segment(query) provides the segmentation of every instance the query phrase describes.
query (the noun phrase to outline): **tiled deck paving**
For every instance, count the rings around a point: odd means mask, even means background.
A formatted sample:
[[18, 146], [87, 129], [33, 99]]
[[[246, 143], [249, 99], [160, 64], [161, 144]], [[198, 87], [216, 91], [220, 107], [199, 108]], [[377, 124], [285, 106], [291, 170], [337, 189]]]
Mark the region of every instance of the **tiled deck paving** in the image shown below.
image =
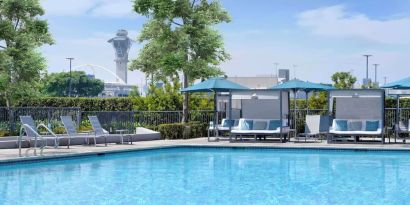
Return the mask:
[[[410, 153], [410, 144], [350, 144], [329, 144], [325, 141], [319, 142], [310, 142], [306, 143], [302, 142], [292, 142], [282, 143], [275, 141], [253, 141], [237, 142], [231, 143], [226, 140], [221, 140], [217, 142], [208, 142], [206, 138], [196, 138], [198, 139], [182, 140], [167, 140], [145, 141], [135, 142], [131, 145], [108, 144], [107, 148], [103, 144], [99, 144], [97, 147], [91, 146], [71, 146], [69, 150], [64, 146], [58, 149], [45, 149], [43, 155], [34, 157], [32, 149], [29, 153], [29, 157], [18, 157], [18, 149], [0, 149], [0, 162], [9, 162], [51, 158], [84, 155], [90, 154], [91, 155], [102, 153], [125, 151], [130, 151], [134, 150], [156, 148], [174, 146], [210, 146], [247, 147], [261, 147], [284, 148], [316, 148], [347, 149], [351, 148], [356, 149], [369, 149], [408, 150]], [[22, 149], [23, 156], [24, 156], [26, 149]]]

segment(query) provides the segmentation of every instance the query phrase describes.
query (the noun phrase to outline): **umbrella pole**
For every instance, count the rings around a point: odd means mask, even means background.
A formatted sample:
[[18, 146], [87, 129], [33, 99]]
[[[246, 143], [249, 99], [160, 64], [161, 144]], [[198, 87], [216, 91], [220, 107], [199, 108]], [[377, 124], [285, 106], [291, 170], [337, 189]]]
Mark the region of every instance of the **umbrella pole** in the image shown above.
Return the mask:
[[295, 133], [294, 137], [296, 138], [297, 134], [297, 113], [296, 106], [297, 108], [296, 97], [297, 91], [296, 89], [292, 90], [294, 91], [294, 125]]
[[219, 135], [217, 127], [218, 125], [218, 118], [217, 103], [217, 92], [214, 92], [214, 125], [215, 137], [218, 137]]
[[306, 94], [305, 98], [306, 104], [306, 115], [309, 115], [309, 106], [308, 97], [309, 91], [305, 91]]

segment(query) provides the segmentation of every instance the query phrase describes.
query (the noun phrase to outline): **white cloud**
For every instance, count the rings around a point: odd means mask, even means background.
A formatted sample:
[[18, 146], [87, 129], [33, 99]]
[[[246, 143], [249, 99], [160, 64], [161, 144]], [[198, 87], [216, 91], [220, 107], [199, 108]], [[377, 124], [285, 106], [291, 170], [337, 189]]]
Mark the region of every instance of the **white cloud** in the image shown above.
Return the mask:
[[124, 17], [134, 17], [138, 15], [133, 12], [133, 6], [131, 0], [66, 0], [63, 2], [60, 0], [42, 0], [41, 2], [46, 11], [46, 15], [57, 16], [74, 16], [89, 15], [95, 17], [123, 18]]
[[406, 17], [384, 20], [372, 19], [363, 14], [354, 14], [347, 12], [345, 7], [341, 5], [334, 6], [326, 7], [306, 11], [298, 15], [298, 24], [303, 27], [309, 29], [313, 34], [324, 37], [343, 38], [355, 38], [375, 42], [387, 44], [410, 44], [410, 25], [410, 18]]
[[131, 0], [115, 0], [117, 1], [109, 0], [105, 0], [98, 6], [94, 8], [91, 12], [92, 16], [103, 17], [129, 17], [133, 16], [133, 6]]

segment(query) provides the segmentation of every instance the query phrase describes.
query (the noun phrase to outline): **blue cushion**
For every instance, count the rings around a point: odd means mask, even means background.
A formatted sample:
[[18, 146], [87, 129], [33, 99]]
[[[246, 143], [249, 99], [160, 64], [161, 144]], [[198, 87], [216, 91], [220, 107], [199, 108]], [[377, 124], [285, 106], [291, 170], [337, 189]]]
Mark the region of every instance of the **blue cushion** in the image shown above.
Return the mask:
[[269, 121], [269, 125], [268, 129], [271, 130], [275, 130], [281, 126], [281, 121], [279, 120], [271, 120]]
[[377, 131], [379, 127], [379, 121], [366, 121], [366, 131]]
[[244, 130], [253, 130], [253, 120], [244, 120], [244, 124], [243, 124], [241, 129]]
[[347, 120], [335, 120], [335, 131], [347, 131], [348, 129], [348, 125]]
[[224, 121], [224, 122], [222, 126], [223, 127], [233, 127], [235, 122], [236, 121], [231, 119], [227, 119], [225, 120]]

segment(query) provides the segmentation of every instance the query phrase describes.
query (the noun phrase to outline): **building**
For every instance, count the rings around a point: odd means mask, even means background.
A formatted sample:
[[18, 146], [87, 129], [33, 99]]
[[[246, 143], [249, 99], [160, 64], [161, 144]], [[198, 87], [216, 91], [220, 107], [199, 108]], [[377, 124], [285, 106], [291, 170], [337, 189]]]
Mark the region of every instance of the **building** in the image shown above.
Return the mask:
[[103, 92], [100, 95], [100, 97], [127, 97], [131, 91], [135, 86], [131, 85], [127, 85], [119, 83], [105, 83]]
[[289, 69], [279, 69], [278, 72], [278, 81], [281, 82], [286, 82], [290, 80], [290, 73]]

